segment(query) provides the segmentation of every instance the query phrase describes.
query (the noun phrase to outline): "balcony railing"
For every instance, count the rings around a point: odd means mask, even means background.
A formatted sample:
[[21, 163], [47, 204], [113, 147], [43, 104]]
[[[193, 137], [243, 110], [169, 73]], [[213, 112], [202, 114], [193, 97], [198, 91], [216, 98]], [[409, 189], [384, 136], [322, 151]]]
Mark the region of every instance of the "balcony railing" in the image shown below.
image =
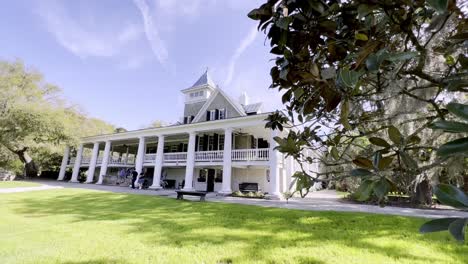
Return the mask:
[[128, 159], [127, 159], [124, 157], [110, 157], [109, 160], [109, 165], [134, 165], [135, 163], [135, 158], [133, 157], [128, 157]]
[[201, 151], [195, 152], [195, 161], [206, 161], [210, 162], [217, 161], [223, 161], [223, 152], [222, 150], [220, 151]]
[[265, 161], [269, 160], [269, 150], [270, 149], [267, 148], [263, 149], [238, 149], [232, 150], [232, 161]]
[[176, 152], [172, 153], [164, 153], [164, 162], [170, 163], [175, 162], [185, 162], [187, 158], [187, 152]]
[[144, 163], [154, 163], [156, 159], [156, 154], [145, 154], [144, 159]]
[[[269, 161], [269, 151], [268, 147], [263, 149], [236, 149], [232, 150], [232, 161]], [[224, 153], [223, 149], [218, 151], [199, 151], [195, 152], [195, 162], [222, 162], [224, 157]], [[164, 153], [163, 159], [165, 163], [171, 163], [186, 162], [187, 158], [187, 152], [176, 152], [172, 153]], [[125, 157], [109, 157], [109, 165], [135, 165], [135, 157], [131, 156], [126, 161]], [[144, 163], [155, 163], [156, 157], [157, 154], [145, 154], [144, 159]], [[86, 165], [90, 163], [91, 157], [82, 157], [81, 164]], [[74, 165], [76, 158], [72, 157], [70, 160], [69, 165]], [[98, 157], [97, 163], [102, 165], [102, 157]]]

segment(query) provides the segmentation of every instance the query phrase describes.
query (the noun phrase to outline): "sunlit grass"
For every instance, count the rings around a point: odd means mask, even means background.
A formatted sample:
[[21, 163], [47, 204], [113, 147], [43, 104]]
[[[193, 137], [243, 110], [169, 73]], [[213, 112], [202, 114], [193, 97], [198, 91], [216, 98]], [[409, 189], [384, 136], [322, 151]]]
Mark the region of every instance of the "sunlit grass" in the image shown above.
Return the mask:
[[354, 213], [315, 212], [207, 202], [201, 203], [149, 196], [103, 192], [79, 189], [57, 189], [53, 190], [0, 195], [0, 263], [222, 263], [462, 263], [468, 259], [468, 246], [456, 244], [447, 233], [423, 235], [418, 234], [418, 228], [426, 220], [414, 218]]
[[5, 188], [10, 188], [27, 187], [36, 187], [40, 186], [40, 184], [31, 182], [15, 181], [0, 181], [0, 189]]

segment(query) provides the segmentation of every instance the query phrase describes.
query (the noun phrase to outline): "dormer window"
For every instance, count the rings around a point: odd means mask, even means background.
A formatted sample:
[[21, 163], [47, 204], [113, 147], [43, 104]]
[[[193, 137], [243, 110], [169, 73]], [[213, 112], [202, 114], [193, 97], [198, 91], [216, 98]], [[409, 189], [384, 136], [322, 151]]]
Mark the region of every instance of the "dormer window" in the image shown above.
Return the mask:
[[209, 121], [216, 120], [216, 110], [210, 110], [209, 113]]
[[219, 119], [225, 119], [226, 117], [226, 109], [219, 109]]
[[183, 123], [185, 124], [189, 124], [193, 121], [194, 117], [195, 116], [188, 116], [184, 117]]

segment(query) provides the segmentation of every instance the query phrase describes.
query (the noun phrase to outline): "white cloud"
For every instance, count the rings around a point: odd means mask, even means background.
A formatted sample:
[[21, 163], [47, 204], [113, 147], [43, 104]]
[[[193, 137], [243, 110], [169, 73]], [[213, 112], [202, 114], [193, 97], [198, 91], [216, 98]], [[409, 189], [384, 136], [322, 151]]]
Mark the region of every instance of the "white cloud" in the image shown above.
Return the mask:
[[[47, 29], [55, 38], [58, 43], [66, 49], [81, 58], [92, 57], [113, 57], [119, 55], [122, 51], [129, 43], [138, 39], [142, 32], [136, 24], [128, 23], [120, 27], [112, 30], [99, 28], [100, 24], [93, 19], [90, 19], [85, 22], [70, 15], [67, 9], [63, 6], [62, 2], [54, 1], [40, 1], [37, 12], [39, 16], [43, 21]], [[85, 14], [85, 16], [92, 16], [92, 14]]]
[[146, 37], [150, 44], [152, 50], [154, 54], [161, 64], [165, 64], [168, 58], [168, 51], [163, 41], [160, 36], [155, 18], [152, 14], [150, 7], [146, 0], [134, 0], [135, 5], [137, 6], [141, 14], [144, 26]]
[[242, 40], [232, 56], [228, 65], [228, 71], [226, 79], [224, 83], [224, 85], [228, 86], [232, 81], [234, 74], [235, 68], [237, 61], [239, 58], [248, 47], [252, 44], [256, 37], [258, 32], [257, 27], [258, 26], [254, 26]]

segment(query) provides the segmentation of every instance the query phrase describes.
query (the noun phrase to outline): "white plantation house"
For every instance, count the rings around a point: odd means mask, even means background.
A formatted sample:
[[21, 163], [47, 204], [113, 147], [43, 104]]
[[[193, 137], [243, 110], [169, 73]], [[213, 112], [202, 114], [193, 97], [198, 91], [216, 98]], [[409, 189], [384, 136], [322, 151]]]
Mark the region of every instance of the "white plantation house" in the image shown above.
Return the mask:
[[249, 104], [247, 96], [243, 94], [238, 101], [232, 99], [222, 90], [214, 84], [207, 71], [193, 85], [181, 91], [185, 97], [183, 116], [178, 124], [157, 128], [144, 129], [119, 133], [93, 136], [80, 139], [81, 143], [75, 152], [77, 156], [71, 157], [70, 147], [66, 147], [58, 180], [64, 180], [68, 168], [72, 168], [71, 182], [78, 182], [80, 170], [87, 171], [86, 183], [106, 184], [112, 175], [116, 175], [121, 168], [134, 168], [139, 173], [143, 172], [152, 178], [150, 189], [161, 189], [161, 182], [167, 188], [182, 188], [186, 190], [194, 190], [228, 194], [248, 186], [273, 196], [278, 196], [289, 188], [291, 177], [297, 166], [292, 158], [286, 157], [274, 149], [276, 142], [272, 139], [279, 133], [265, 128], [267, 114], [261, 112], [262, 103]]

